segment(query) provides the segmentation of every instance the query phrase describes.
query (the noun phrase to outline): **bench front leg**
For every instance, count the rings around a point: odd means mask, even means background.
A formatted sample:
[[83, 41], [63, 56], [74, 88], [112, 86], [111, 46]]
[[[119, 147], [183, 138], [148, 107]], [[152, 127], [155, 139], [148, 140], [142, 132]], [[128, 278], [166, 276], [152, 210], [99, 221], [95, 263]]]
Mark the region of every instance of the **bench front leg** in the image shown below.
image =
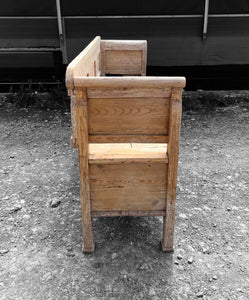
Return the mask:
[[173, 245], [174, 232], [175, 212], [176, 189], [177, 183], [178, 155], [179, 151], [180, 131], [181, 123], [182, 101], [182, 88], [173, 88], [170, 100], [169, 123], [169, 128], [168, 153], [168, 160], [169, 158], [168, 168], [166, 202], [166, 214], [163, 221], [163, 229], [162, 250], [166, 252], [174, 252]]
[[94, 251], [94, 244], [92, 222], [90, 194], [89, 171], [89, 166], [88, 159], [89, 155], [88, 132], [88, 119], [87, 102], [87, 98], [86, 89], [76, 89], [75, 93], [76, 97], [76, 105], [77, 127], [78, 146], [79, 160], [80, 186], [81, 209], [82, 213], [83, 237], [83, 253], [90, 253]]

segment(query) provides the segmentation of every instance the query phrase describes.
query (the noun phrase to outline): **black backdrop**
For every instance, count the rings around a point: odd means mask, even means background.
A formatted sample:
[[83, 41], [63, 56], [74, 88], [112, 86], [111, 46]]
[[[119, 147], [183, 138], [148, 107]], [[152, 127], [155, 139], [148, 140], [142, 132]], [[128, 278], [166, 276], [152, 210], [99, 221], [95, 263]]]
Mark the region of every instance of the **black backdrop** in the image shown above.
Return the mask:
[[[100, 0], [96, 1], [70, 0], [61, 0], [62, 15], [68, 16], [73, 15], [81, 15], [85, 16], [94, 15], [156, 15], [165, 14], [169, 15], [180, 14], [203, 14], [204, 8], [205, 0], [148, 0], [144, 1], [140, 0], [112, 1], [110, 0], [106, 1]], [[10, 0], [6, 1], [0, 1], [0, 16], [49, 16], [56, 15], [56, 0], [39, 0], [41, 1], [27, 0], [18, 1], [16, 0]], [[222, 14], [249, 13], [249, 0], [218, 0], [220, 1], [210, 0], [210, 7], [209, 12], [212, 14]]]

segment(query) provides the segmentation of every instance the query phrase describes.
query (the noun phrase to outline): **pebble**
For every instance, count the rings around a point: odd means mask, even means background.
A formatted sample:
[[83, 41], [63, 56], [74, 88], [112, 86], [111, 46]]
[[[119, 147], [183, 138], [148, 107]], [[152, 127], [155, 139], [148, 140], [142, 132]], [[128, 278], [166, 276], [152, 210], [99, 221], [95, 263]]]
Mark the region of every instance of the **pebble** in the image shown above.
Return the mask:
[[72, 252], [73, 251], [73, 247], [72, 246], [68, 246], [66, 247], [67, 251]]
[[203, 292], [198, 292], [197, 295], [198, 298], [202, 298], [204, 296]]
[[61, 200], [57, 199], [53, 199], [52, 201], [51, 199], [50, 206], [53, 208], [55, 208], [59, 206], [61, 202]]
[[188, 259], [188, 263], [191, 264], [193, 263], [194, 259], [192, 256]]
[[231, 208], [229, 207], [227, 207], [227, 211], [231, 211]]
[[177, 257], [177, 259], [181, 260], [183, 257], [181, 254], [178, 254]]
[[112, 253], [111, 258], [113, 259], [117, 258], [118, 254], [117, 256], [117, 253]]
[[0, 249], [0, 255], [3, 255], [8, 253], [10, 251], [7, 249]]
[[183, 219], [188, 219], [187, 215], [182, 213], [178, 215], [180, 216], [179, 217]]
[[177, 265], [179, 265], [179, 261], [176, 260], [174, 263]]
[[206, 254], [210, 254], [210, 250], [208, 246], [205, 247], [205, 246], [202, 247], [202, 251], [204, 254], [208, 253]]
[[149, 268], [149, 267], [147, 263], [143, 263], [140, 267], [141, 270], [148, 270]]
[[214, 274], [212, 278], [215, 280], [217, 280], [217, 276], [215, 275]]
[[10, 213], [13, 213], [18, 211], [22, 209], [22, 206], [19, 204], [16, 205], [12, 208], [10, 209]]
[[30, 215], [26, 214], [24, 216], [23, 214], [23, 219], [26, 220], [30, 219]]
[[152, 287], [149, 289], [149, 296], [153, 296], [156, 295], [155, 289]]

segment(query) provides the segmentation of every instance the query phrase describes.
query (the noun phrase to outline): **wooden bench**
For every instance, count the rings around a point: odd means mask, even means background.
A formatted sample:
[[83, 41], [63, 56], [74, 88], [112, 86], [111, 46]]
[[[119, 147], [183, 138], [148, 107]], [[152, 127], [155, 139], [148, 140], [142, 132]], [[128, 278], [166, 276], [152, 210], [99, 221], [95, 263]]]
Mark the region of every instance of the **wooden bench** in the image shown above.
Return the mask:
[[[181, 114], [181, 97], [185, 81], [185, 77], [146, 77], [147, 41], [128, 41], [106, 40], [96, 37], [68, 66], [66, 76], [66, 84], [71, 100], [72, 135], [71, 140], [72, 146], [78, 148], [80, 172], [80, 192], [82, 211], [83, 235], [83, 252], [94, 252], [94, 243], [92, 225], [92, 217], [113, 216], [163, 216], [163, 227], [162, 250], [168, 252], [173, 251], [173, 240], [176, 190]], [[104, 76], [108, 74], [114, 74], [114, 76]]]

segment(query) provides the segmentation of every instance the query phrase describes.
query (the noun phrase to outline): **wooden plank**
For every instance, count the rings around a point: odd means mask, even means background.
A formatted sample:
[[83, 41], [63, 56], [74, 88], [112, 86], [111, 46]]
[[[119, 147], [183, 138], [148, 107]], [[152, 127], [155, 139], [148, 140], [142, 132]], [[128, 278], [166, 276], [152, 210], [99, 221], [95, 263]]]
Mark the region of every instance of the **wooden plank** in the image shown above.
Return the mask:
[[102, 40], [101, 43], [102, 70], [102, 75], [109, 74], [137, 75], [145, 76], [146, 72], [147, 52], [147, 41], [119, 40]]
[[142, 50], [147, 47], [147, 41], [145, 40], [101, 40], [101, 48], [104, 50]]
[[74, 148], [78, 147], [77, 146], [77, 125], [76, 108], [76, 98], [74, 94], [72, 92], [71, 94], [71, 124], [72, 128], [71, 145]]
[[141, 69], [141, 74], [142, 76], [146, 76], [147, 60], [147, 43], [146, 43], [143, 48], [142, 53]]
[[178, 157], [179, 150], [180, 132], [181, 123], [182, 101], [182, 89], [178, 88], [172, 89], [172, 96], [170, 102], [169, 130], [168, 154], [169, 158], [168, 174], [167, 183], [167, 191], [166, 212], [166, 216], [164, 217], [163, 228], [163, 232], [162, 247], [163, 251], [168, 252], [173, 251], [174, 222], [175, 216], [175, 207], [176, 191], [177, 179]]
[[143, 134], [141, 135], [155, 134], [166, 135], [168, 131], [166, 125], [168, 122], [168, 118], [169, 98], [130, 98], [110, 99], [106, 98], [102, 99], [96, 99], [90, 98], [88, 103], [89, 115], [89, 133], [91, 134]]
[[166, 194], [166, 183], [167, 164], [146, 164], [134, 163], [132, 164], [108, 164], [90, 165], [90, 177], [91, 197], [92, 211], [106, 211], [129, 210], [165, 210], [166, 206], [165, 202]]
[[100, 42], [100, 37], [96, 37], [75, 59], [68, 65], [66, 73], [66, 85], [68, 90], [72, 90], [74, 87], [74, 80], [75, 76], [94, 76], [94, 63], [96, 60], [96, 66], [97, 68], [97, 64], [99, 68], [99, 64]]
[[108, 74], [141, 74], [142, 52], [143, 51], [136, 50], [132, 51], [126, 50], [108, 50], [110, 51], [105, 51], [105, 73]]
[[92, 211], [92, 216], [95, 217], [105, 217], [124, 216], [165, 216], [165, 210], [152, 211], [140, 210], [131, 210], [133, 211], [127, 210], [118, 210], [116, 211]]
[[78, 144], [79, 160], [80, 182], [81, 211], [82, 213], [83, 237], [83, 252], [94, 252], [94, 245], [92, 223], [91, 211], [90, 194], [89, 173], [88, 156], [88, 122], [87, 101], [86, 90], [81, 89], [75, 91], [76, 99], [76, 106], [77, 126]]
[[88, 98], [121, 98], [138, 97], [147, 98], [151, 97], [156, 98], [167, 97], [168, 99], [171, 95], [171, 89], [169, 88], [148, 88], [144, 87], [142, 88], [94, 88], [88, 88], [87, 90], [87, 94]]
[[107, 143], [102, 144], [89, 144], [89, 164], [107, 164], [134, 163], [138, 162], [149, 163], [168, 163], [167, 152], [167, 144], [143, 143], [113, 143], [115, 144]]
[[102, 39], [101, 41], [100, 48], [100, 60], [101, 72], [101, 76], [105, 76], [105, 50], [102, 45], [103, 45], [102, 43]]
[[79, 87], [80, 88], [84, 87], [91, 88], [123, 88], [121, 87], [130, 88], [138, 88], [142, 87], [147, 88], [164, 88], [185, 87], [186, 82], [185, 77], [156, 77], [148, 76], [136, 77], [132, 76], [120, 77], [91, 77], [77, 76], [77, 74], [74, 78], [74, 83], [75, 87]]
[[89, 135], [89, 142], [92, 143], [167, 143], [168, 141], [168, 136], [166, 135]]

